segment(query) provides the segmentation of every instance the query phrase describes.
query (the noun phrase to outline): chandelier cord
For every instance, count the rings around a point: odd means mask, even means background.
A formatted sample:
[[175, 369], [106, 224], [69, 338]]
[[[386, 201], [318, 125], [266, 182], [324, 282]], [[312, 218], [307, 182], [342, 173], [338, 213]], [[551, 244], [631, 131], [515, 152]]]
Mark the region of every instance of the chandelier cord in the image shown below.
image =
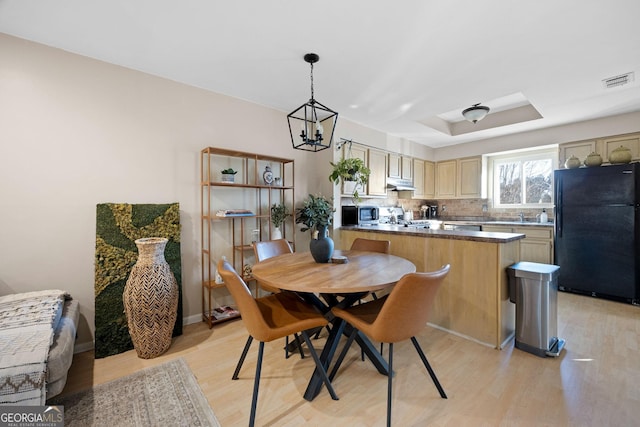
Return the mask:
[[313, 76], [313, 63], [310, 63], [310, 74], [311, 92], [311, 101], [314, 101], [314, 95]]

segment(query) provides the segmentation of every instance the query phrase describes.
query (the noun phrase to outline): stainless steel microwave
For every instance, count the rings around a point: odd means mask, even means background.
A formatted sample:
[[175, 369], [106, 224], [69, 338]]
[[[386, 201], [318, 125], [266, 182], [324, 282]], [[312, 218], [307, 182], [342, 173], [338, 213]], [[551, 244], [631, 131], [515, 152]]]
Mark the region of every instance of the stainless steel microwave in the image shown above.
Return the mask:
[[379, 208], [375, 206], [342, 206], [342, 225], [374, 225], [379, 223]]

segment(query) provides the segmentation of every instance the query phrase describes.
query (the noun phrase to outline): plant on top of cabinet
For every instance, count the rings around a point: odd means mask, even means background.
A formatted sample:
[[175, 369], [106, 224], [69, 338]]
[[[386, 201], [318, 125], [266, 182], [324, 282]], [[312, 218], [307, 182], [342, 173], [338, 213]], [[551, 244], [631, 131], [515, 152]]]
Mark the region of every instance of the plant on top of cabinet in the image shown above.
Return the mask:
[[330, 162], [333, 169], [328, 179], [335, 184], [339, 184], [341, 180], [344, 181], [350, 181], [355, 183], [353, 195], [356, 201], [360, 200], [358, 190], [358, 186], [364, 187], [368, 182], [371, 171], [362, 159], [358, 158], [344, 158], [336, 163]]

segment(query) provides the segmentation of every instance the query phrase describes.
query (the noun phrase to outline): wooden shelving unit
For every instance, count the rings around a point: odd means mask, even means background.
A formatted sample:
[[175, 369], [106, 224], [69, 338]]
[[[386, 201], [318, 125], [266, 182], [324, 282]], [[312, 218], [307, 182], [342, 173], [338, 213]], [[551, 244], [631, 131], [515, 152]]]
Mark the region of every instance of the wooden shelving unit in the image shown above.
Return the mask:
[[[252, 241], [270, 240], [274, 230], [271, 220], [271, 206], [276, 203], [284, 203], [292, 215], [294, 211], [294, 160], [271, 156], [210, 147], [201, 150], [201, 246], [202, 302], [203, 321], [211, 328], [214, 324], [238, 317], [239, 313], [218, 320], [212, 313], [219, 305], [213, 295], [214, 290], [224, 288], [225, 284], [220, 279], [216, 280], [216, 264], [221, 257], [226, 257], [247, 283], [254, 281], [249, 269], [254, 261]], [[290, 241], [293, 246], [295, 239], [295, 229], [292, 216], [282, 226], [282, 236]], [[221, 171], [230, 168], [236, 169], [235, 182], [223, 182]], [[240, 216], [218, 216], [218, 211], [243, 210], [250, 211], [252, 215]], [[274, 178], [272, 183], [266, 182], [264, 176], [268, 166]]]

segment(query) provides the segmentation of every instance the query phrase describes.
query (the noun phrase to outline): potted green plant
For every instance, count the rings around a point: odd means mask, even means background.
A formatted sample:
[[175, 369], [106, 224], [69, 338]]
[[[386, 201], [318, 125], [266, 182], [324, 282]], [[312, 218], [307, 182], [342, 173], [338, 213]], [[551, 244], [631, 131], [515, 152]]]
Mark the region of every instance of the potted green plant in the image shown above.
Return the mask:
[[222, 181], [225, 182], [234, 182], [235, 180], [235, 174], [237, 174], [237, 170], [236, 172], [233, 168], [228, 168], [221, 171], [222, 177]]
[[327, 234], [327, 227], [332, 224], [333, 214], [335, 211], [331, 202], [321, 195], [314, 196], [311, 193], [308, 198], [303, 201], [303, 205], [295, 210], [295, 222], [298, 224], [303, 224], [301, 231], [311, 230], [313, 234], [310, 243], [310, 251], [315, 261], [319, 263], [326, 263], [330, 260], [333, 253], [334, 244], [332, 239]]
[[[364, 189], [364, 187], [368, 182], [371, 171], [362, 159], [350, 157], [351, 158], [344, 158], [335, 163], [331, 162], [330, 163], [333, 169], [329, 176], [329, 180], [338, 185], [342, 181], [346, 186], [353, 186], [352, 194], [356, 202], [360, 200], [358, 189]], [[346, 187], [344, 191], [350, 191]]]
[[290, 214], [286, 205], [282, 203], [276, 203], [271, 206], [271, 221], [274, 225], [274, 229], [271, 237], [273, 240], [282, 238], [281, 229], [282, 225], [286, 219]]

